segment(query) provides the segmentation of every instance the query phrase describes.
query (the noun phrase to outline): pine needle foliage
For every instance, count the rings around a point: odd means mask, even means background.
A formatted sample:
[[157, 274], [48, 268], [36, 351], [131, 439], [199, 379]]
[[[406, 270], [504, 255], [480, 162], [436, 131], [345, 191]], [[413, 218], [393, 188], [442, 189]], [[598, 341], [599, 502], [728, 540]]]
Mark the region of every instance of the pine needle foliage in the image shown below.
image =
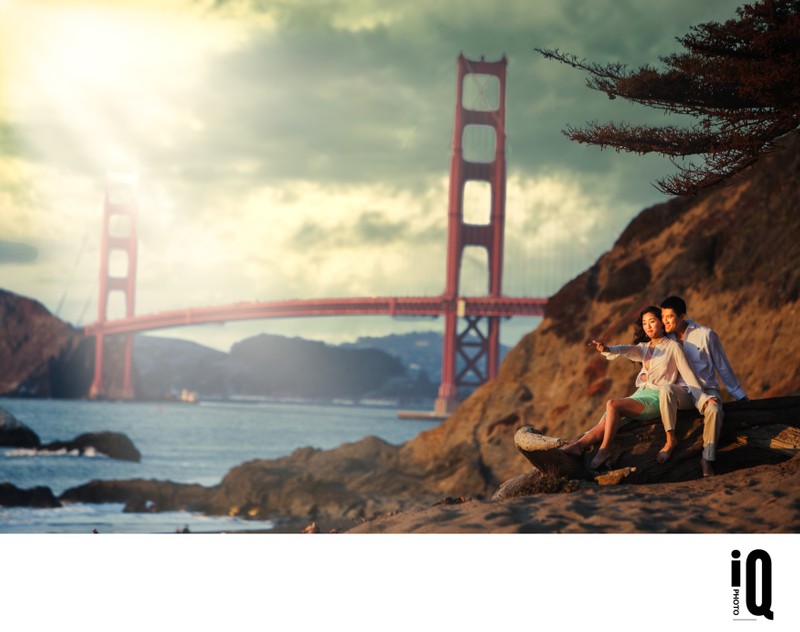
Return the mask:
[[692, 195], [729, 179], [775, 148], [779, 138], [800, 127], [800, 0], [762, 0], [736, 9], [737, 17], [722, 24], [711, 22], [691, 27], [689, 33], [676, 39], [686, 51], [659, 58], [664, 68], [647, 65], [631, 70], [623, 63], [600, 64], [586, 61], [555, 49], [534, 49], [544, 56], [588, 73], [586, 86], [604, 92], [611, 99], [621, 98], [675, 115], [689, 115], [694, 121], [688, 126], [667, 125], [663, 126], [589, 122], [583, 127], [568, 126], [562, 132], [573, 141], [641, 154], [656, 153], [670, 157], [678, 172], [656, 181], [655, 187], [665, 194], [679, 196]]

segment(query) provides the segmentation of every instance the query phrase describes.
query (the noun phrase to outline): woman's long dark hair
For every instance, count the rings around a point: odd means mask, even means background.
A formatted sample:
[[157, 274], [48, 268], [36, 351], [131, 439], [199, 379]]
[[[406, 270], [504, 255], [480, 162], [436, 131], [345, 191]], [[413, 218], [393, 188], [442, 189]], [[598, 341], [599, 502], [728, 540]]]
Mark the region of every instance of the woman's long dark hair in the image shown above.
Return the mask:
[[660, 308], [652, 305], [645, 308], [640, 314], [638, 319], [634, 324], [634, 345], [643, 342], [647, 342], [651, 339], [645, 334], [642, 324], [642, 322], [644, 315], [650, 313], [655, 315], [660, 321], [662, 317]]

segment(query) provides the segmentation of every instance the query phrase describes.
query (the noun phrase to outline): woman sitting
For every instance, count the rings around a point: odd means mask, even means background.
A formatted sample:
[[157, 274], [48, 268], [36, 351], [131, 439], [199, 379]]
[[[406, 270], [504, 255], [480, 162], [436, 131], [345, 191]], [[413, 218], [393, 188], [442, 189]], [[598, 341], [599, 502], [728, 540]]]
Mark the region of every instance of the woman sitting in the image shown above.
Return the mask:
[[680, 374], [696, 402], [702, 396], [702, 389], [679, 343], [665, 336], [660, 309], [651, 305], [641, 312], [639, 322], [645, 336], [636, 337], [638, 344], [609, 346], [593, 339], [590, 344], [610, 360], [622, 356], [643, 364], [636, 380], [637, 391], [627, 398], [608, 400], [604, 414], [595, 426], [575, 441], [559, 448], [570, 455], [580, 456], [593, 445], [600, 443], [600, 447], [591, 462], [592, 469], [598, 469], [608, 460], [613, 442], [619, 427], [632, 420], [650, 420], [659, 416], [659, 392], [661, 387], [675, 383]]

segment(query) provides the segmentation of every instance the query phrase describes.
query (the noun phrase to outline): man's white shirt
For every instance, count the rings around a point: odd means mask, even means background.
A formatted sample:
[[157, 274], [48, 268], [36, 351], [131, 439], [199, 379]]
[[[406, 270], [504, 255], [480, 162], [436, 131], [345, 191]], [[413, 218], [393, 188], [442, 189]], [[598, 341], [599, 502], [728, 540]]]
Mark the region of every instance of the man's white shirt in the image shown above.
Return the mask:
[[[691, 365], [694, 372], [704, 391], [712, 390], [719, 391], [719, 384], [715, 373], [715, 369], [729, 393], [738, 400], [746, 396], [725, 354], [718, 336], [712, 329], [698, 324], [687, 318], [687, 324], [682, 343], [685, 354]], [[685, 387], [683, 380], [679, 378], [678, 384]]]

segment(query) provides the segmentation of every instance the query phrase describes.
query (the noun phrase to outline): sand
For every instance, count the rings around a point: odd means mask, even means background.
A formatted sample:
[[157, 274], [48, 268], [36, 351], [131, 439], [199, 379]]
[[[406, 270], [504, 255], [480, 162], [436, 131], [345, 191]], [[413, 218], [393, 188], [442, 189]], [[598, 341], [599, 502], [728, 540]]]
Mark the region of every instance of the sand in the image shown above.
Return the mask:
[[466, 499], [462, 502], [440, 503], [424, 509], [379, 517], [356, 526], [348, 533], [794, 533], [800, 530], [800, 454], [787, 461], [774, 465], [765, 465], [687, 482], [645, 485], [590, 486], [571, 493], [543, 494], [494, 502]]

